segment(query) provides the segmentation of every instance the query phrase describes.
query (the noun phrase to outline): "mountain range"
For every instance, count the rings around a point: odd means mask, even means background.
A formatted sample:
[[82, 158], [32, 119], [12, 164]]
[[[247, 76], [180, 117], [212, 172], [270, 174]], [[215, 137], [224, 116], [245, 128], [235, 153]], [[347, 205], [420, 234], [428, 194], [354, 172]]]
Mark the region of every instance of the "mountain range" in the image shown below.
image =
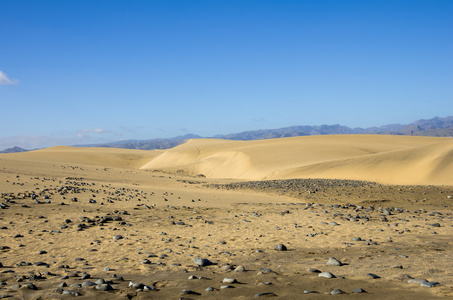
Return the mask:
[[[192, 134], [185, 135], [171, 138], [164, 138], [145, 140], [124, 140], [101, 144], [81, 145], [76, 145], [80, 147], [102, 147], [132, 149], [150, 150], [159, 149], [168, 149], [184, 143], [187, 139], [210, 138], [234, 140], [256, 140], [299, 136], [318, 135], [343, 134], [377, 134], [400, 135], [426, 136], [447, 137], [453, 137], [453, 116], [449, 116], [444, 118], [436, 117], [429, 119], [422, 119], [406, 125], [398, 124], [391, 124], [378, 127], [360, 128], [352, 128], [336, 124], [335, 125], [305, 126], [296, 126], [274, 129], [264, 129], [240, 132], [223, 135], [217, 135], [210, 137], [204, 137]], [[17, 147], [13, 147], [0, 152], [1, 153], [23, 152], [28, 150]]]

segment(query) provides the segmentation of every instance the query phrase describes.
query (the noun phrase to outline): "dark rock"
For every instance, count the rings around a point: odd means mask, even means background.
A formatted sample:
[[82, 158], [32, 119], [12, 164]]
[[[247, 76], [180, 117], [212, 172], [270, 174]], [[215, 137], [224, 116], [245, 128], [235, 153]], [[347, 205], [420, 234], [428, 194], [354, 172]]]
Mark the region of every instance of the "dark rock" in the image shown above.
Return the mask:
[[328, 279], [332, 278], [336, 278], [335, 275], [331, 274], [333, 273], [327, 272], [321, 272], [323, 273], [319, 273], [318, 277], [328, 278]]
[[116, 240], [114, 241], [118, 240], [123, 239], [123, 236], [121, 235], [115, 235], [113, 238], [113, 240]]
[[214, 264], [210, 261], [208, 259], [195, 257], [193, 260], [193, 262], [197, 265], [201, 267], [206, 266], [212, 265]]
[[281, 251], [287, 251], [287, 247], [286, 246], [282, 244], [279, 244], [274, 246], [274, 250]]
[[264, 293], [259, 293], [254, 295], [254, 297], [276, 297], [278, 296], [274, 293], [270, 292], [262, 292]]
[[192, 290], [186, 289], [185, 288], [182, 292], [182, 294], [188, 294], [197, 295], [201, 295], [201, 294], [196, 292]]
[[144, 285], [141, 283], [135, 283], [131, 281], [129, 284], [129, 287], [136, 289], [143, 289]]
[[423, 282], [419, 284], [421, 285], [419, 286], [428, 287], [433, 287], [439, 284], [439, 282]]
[[32, 283], [26, 283], [20, 287], [23, 288], [24, 288], [32, 290], [36, 290], [38, 289], [37, 286], [36, 286]]
[[99, 284], [101, 285], [96, 285], [95, 289], [96, 288], [98, 290], [104, 291], [108, 291], [113, 290], [113, 287], [109, 284]]
[[331, 291], [331, 295], [332, 295], [345, 294], [343, 293], [345, 292], [340, 289], [335, 289]]
[[337, 259], [333, 257], [330, 257], [328, 260], [327, 265], [336, 266], [342, 266], [343, 264]]
[[86, 281], [82, 283], [82, 287], [88, 287], [97, 285], [97, 284], [91, 281]]

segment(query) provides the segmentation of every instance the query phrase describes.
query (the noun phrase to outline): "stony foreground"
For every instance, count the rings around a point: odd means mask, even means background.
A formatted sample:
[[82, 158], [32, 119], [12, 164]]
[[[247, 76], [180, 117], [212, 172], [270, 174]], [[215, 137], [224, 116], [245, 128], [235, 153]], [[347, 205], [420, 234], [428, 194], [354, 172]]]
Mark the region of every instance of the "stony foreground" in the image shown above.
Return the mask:
[[[205, 186], [208, 182], [147, 172], [148, 179], [156, 179], [147, 184], [83, 178], [84, 169], [70, 167], [73, 176], [34, 176], [3, 171], [0, 216], [0, 297], [16, 299], [65, 299], [75, 297], [83, 299], [250, 299], [271, 297], [283, 299], [321, 299], [335, 297], [358, 299], [416, 299], [453, 298], [453, 225], [451, 205], [453, 192], [449, 187], [393, 187], [368, 183], [346, 182], [328, 183], [312, 182], [305, 188], [300, 183], [281, 181], [277, 187], [261, 182]], [[126, 176], [123, 171], [96, 170], [100, 173], [116, 172]]]

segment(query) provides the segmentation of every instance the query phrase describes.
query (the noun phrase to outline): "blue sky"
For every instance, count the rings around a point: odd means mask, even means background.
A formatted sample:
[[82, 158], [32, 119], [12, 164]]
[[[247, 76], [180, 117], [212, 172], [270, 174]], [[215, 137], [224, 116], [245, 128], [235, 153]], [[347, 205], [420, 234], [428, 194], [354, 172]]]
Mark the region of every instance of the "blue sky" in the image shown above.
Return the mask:
[[397, 1], [322, 1], [265, 1], [230, 0], [220, 1], [90, 1], [38, 1], [2, 0], [0, 6], [0, 100], [3, 114], [0, 119], [0, 149], [16, 145], [27, 148], [102, 142], [115, 140], [165, 138], [191, 133], [207, 136], [252, 130], [302, 125], [340, 124], [352, 127], [365, 127], [396, 123], [406, 124], [416, 120], [453, 115], [453, 1]]

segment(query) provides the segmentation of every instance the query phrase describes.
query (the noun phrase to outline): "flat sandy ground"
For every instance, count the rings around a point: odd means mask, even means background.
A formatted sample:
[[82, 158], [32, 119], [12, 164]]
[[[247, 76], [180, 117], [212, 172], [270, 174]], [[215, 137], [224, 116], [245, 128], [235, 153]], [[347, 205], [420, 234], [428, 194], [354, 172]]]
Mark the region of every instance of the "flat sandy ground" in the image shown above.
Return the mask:
[[[308, 137], [246, 142], [214, 140], [194, 140], [170, 150], [148, 151], [96, 148], [57, 147], [24, 153], [0, 155], [0, 252], [0, 296], [12, 299], [68, 299], [76, 296], [81, 299], [250, 299], [273, 297], [279, 299], [323, 299], [333, 297], [357, 299], [453, 299], [453, 139], [361, 135]], [[413, 278], [439, 283], [431, 288], [417, 283], [408, 283]], [[194, 263], [195, 257], [207, 259], [213, 264], [201, 267]], [[109, 285], [80, 286], [88, 281], [95, 282], [103, 278]], [[148, 286], [149, 291], [129, 286], [130, 281]], [[342, 262], [341, 266], [327, 265], [330, 256]], [[319, 272], [332, 272], [335, 278], [322, 278]], [[288, 251], [276, 251], [273, 246], [284, 244]], [[331, 295], [333, 289], [341, 289], [345, 294]], [[224, 278], [235, 278], [235, 283], [223, 283]], [[360, 287], [364, 293], [352, 292]]]

